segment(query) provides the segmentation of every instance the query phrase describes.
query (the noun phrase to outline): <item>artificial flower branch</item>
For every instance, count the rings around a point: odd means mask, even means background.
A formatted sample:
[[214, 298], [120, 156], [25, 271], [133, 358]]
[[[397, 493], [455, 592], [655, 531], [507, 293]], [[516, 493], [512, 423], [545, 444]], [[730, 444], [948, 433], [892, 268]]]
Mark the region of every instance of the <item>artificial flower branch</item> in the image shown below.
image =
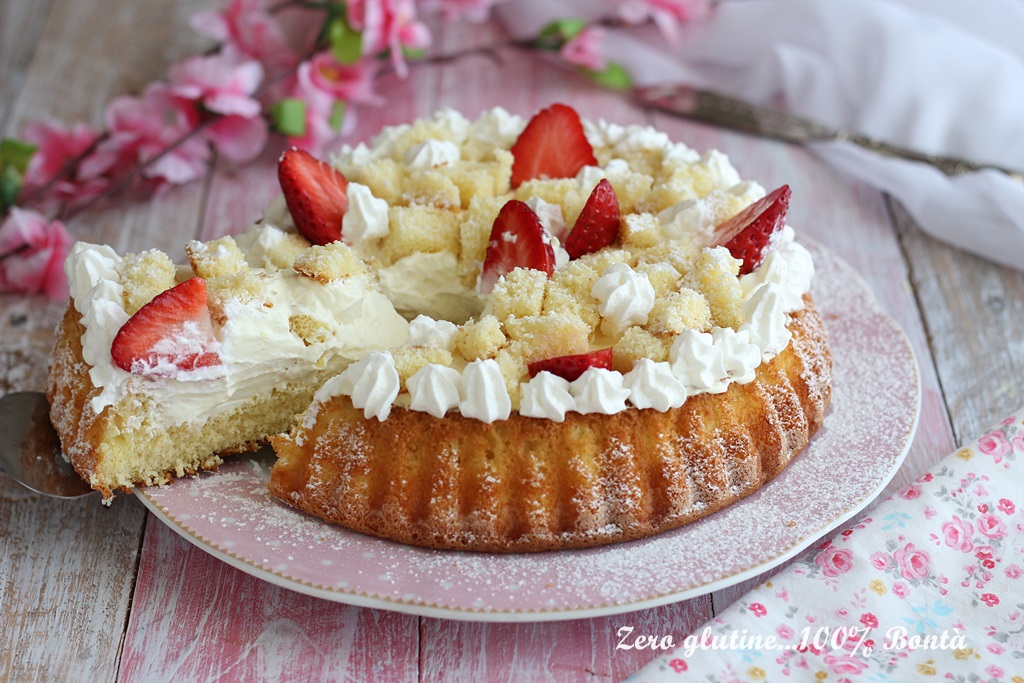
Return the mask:
[[[602, 41], [608, 31], [651, 21], [672, 41], [677, 24], [709, 10], [709, 0], [619, 0], [613, 13], [594, 22], [568, 17], [548, 24], [533, 38], [426, 56], [431, 36], [419, 13], [435, 12], [444, 20], [484, 21], [496, 0], [282, 0], [268, 7], [263, 0], [228, 0], [220, 10], [196, 13], [189, 22], [195, 30], [218, 41], [214, 49], [170, 67], [167, 81], [149, 84], [139, 96], [119, 97], [108, 103], [102, 132], [82, 123], [69, 127], [35, 121], [25, 127], [22, 140], [0, 141], [0, 287], [0, 291], [44, 292], [57, 299], [67, 296], [61, 264], [72, 240], [61, 222], [45, 218], [41, 210], [67, 219], [136, 184], [152, 193], [202, 177], [215, 156], [241, 165], [255, 159], [266, 146], [271, 132], [283, 135], [288, 143], [321, 155], [352, 128], [356, 105], [380, 106], [385, 100], [373, 90], [376, 79], [389, 72], [406, 79], [411, 67], [444, 64], [477, 55], [500, 61], [500, 51], [508, 48], [552, 53], [602, 87], [628, 88], [629, 73], [602, 55]], [[304, 36], [288, 37], [277, 16], [291, 8], [316, 11], [317, 21]]]

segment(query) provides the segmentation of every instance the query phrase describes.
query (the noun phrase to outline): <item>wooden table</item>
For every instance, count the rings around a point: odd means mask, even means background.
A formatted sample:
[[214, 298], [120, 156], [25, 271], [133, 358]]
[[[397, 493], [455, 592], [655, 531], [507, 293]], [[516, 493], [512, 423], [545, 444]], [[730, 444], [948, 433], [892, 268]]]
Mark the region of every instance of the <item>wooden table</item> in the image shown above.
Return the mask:
[[[615, 650], [617, 628], [631, 624], [640, 632], [684, 636], [748, 589], [753, 581], [671, 606], [610, 617], [568, 622], [507, 625], [447, 621], [335, 604], [272, 586], [232, 568], [190, 545], [148, 514], [136, 498], [122, 494], [108, 510], [95, 499], [61, 502], [35, 496], [0, 474], [0, 662], [0, 678], [102, 680], [425, 680], [619, 680], [653, 657], [649, 651]], [[354, 140], [368, 138], [383, 125], [399, 123], [449, 105], [472, 115], [495, 104], [525, 115], [555, 100], [573, 103], [584, 117], [653, 124], [700, 150], [716, 147], [727, 153], [742, 174], [772, 188], [785, 182], [793, 186], [792, 223], [842, 256], [864, 276], [888, 313], [904, 328], [918, 356], [924, 392], [920, 426], [908, 458], [889, 490], [900, 487], [994, 420], [1024, 403], [1024, 383], [1019, 380], [1024, 356], [1024, 276], [952, 249], [925, 236], [896, 204], [869, 187], [831, 171], [802, 149], [664, 117], [641, 109], [531, 55], [504, 50], [501, 64], [473, 56], [446, 65], [417, 67], [407, 82], [388, 77], [379, 84], [389, 103], [384, 109], [361, 109]], [[114, 95], [135, 93], [164, 75], [169, 65], [211, 46], [187, 28], [188, 15], [213, 4], [208, 0], [169, 2], [9, 0], [0, 5], [0, 135], [15, 136], [25, 120], [43, 118], [102, 124], [103, 107]], [[146, 202], [127, 201], [74, 218], [68, 227], [77, 238], [112, 244], [119, 252], [158, 247], [180, 260], [186, 239], [207, 239], [252, 222], [275, 191], [274, 148], [257, 163], [239, 169], [218, 162], [204, 179]], [[43, 389], [54, 327], [65, 305], [38, 297], [0, 296], [0, 392]], [[435, 27], [436, 51], [449, 52], [505, 40], [498, 25]]]

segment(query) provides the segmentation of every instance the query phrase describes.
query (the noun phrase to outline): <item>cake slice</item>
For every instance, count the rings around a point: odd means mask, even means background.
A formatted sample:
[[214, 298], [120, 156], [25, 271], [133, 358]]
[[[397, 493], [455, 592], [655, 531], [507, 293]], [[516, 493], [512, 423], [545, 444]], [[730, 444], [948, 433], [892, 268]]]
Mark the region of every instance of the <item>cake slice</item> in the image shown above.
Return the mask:
[[371, 272], [345, 245], [314, 246], [269, 224], [239, 238], [245, 250], [232, 238], [188, 244], [189, 266], [174, 267], [166, 255], [155, 251], [121, 257], [108, 247], [77, 243], [65, 266], [72, 286], [72, 299], [59, 328], [47, 390], [53, 423], [61, 438], [64, 451], [80, 474], [109, 500], [114, 490], [167, 482], [173, 477], [217, 467], [222, 455], [253, 449], [269, 436], [287, 430], [321, 384], [369, 349], [391, 348], [405, 341], [407, 323], [376, 288]]

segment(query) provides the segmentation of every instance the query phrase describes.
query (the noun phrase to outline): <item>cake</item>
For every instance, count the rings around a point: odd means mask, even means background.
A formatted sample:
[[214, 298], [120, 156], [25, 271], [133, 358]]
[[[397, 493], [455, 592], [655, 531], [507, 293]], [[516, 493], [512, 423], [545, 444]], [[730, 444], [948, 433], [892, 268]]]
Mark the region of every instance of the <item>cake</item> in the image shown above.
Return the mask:
[[784, 468], [821, 424], [829, 395], [831, 365], [825, 333], [809, 292], [813, 264], [784, 221], [791, 191], [742, 181], [723, 154], [696, 152], [649, 127], [582, 122], [572, 108], [554, 104], [527, 121], [496, 108], [471, 121], [448, 109], [409, 125], [387, 128], [368, 146], [345, 147], [329, 164], [292, 149], [278, 163], [283, 196], [269, 207], [260, 223], [238, 236], [187, 244], [188, 266], [177, 266], [157, 250], [121, 256], [104, 246], [77, 244], [66, 262], [73, 297], [61, 325], [48, 387], [52, 419], [72, 464], [103, 495], [218, 466], [223, 455], [251, 449], [269, 438], [278, 454], [269, 489], [282, 501], [330, 522], [401, 542], [441, 548], [506, 552], [585, 547], [646, 536], [695, 520], [755, 491]]

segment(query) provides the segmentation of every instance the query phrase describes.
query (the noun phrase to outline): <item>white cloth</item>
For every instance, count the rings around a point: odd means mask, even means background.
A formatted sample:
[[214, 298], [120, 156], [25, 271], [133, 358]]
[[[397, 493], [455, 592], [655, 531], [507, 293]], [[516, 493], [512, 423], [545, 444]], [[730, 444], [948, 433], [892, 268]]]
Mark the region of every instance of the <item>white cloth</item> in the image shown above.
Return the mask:
[[[828, 0], [737, 0], [718, 3], [708, 20], [683, 25], [677, 46], [670, 46], [650, 27], [608, 32], [605, 55], [628, 68], [637, 85], [684, 83], [788, 110], [832, 126], [851, 129], [901, 146], [1024, 171], [1024, 3], [1019, 0]], [[988, 170], [951, 180], [924, 164], [888, 159], [842, 142], [814, 146], [814, 150], [828, 163], [897, 197], [923, 229], [937, 238], [1000, 263], [1019, 268], [1024, 264], [1024, 186]], [[498, 7], [499, 14], [514, 37], [529, 37], [552, 19], [577, 16], [593, 19], [611, 12], [618, 3], [605, 0], [519, 0]]]

